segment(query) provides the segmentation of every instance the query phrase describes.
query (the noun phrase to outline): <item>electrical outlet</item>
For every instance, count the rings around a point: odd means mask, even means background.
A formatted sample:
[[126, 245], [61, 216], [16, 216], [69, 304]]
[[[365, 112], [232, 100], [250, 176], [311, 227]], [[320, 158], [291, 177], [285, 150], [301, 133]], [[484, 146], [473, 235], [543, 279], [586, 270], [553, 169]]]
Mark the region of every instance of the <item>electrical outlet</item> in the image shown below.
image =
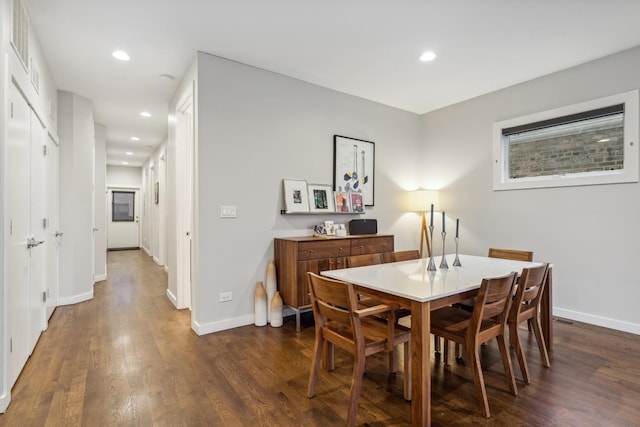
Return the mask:
[[219, 302], [224, 302], [231, 301], [232, 299], [232, 292], [223, 292], [225, 293], [220, 293], [219, 298]]
[[236, 218], [237, 216], [237, 207], [235, 206], [223, 206], [225, 205], [221, 206], [221, 218]]

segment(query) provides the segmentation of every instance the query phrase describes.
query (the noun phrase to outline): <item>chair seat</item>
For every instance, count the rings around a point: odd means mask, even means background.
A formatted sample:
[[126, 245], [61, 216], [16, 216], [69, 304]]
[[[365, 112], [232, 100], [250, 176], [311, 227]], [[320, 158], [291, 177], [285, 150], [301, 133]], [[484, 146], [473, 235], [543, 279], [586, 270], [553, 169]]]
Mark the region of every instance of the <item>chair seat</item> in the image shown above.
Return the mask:
[[[455, 335], [461, 338], [465, 337], [472, 318], [472, 312], [466, 310], [453, 307], [445, 307], [431, 312], [432, 333], [436, 334], [445, 338], [449, 335]], [[480, 328], [480, 332], [487, 330], [493, 327], [500, 326], [498, 322], [493, 319], [482, 320]]]
[[[386, 320], [379, 318], [371, 317], [373, 318], [365, 318], [361, 319], [362, 330], [365, 342], [365, 346], [370, 347], [374, 347], [378, 345], [385, 346], [389, 337]], [[325, 328], [350, 340], [355, 340], [352, 329], [339, 322], [329, 321], [325, 326]], [[394, 324], [393, 338], [394, 342], [400, 343], [410, 339], [410, 329], [399, 324]]]

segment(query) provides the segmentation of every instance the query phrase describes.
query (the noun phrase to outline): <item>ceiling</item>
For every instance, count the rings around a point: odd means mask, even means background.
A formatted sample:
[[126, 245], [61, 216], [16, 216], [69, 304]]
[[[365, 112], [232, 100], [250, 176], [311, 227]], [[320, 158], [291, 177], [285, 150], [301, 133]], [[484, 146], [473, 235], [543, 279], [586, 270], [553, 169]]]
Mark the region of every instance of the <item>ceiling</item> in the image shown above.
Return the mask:
[[[106, 126], [107, 163], [141, 166], [167, 135], [168, 101], [199, 50], [377, 102], [420, 114], [639, 45], [640, 37], [637, 20], [640, 15], [640, 0], [537, 0], [449, 0], [132, 0], [23, 0], [58, 88], [89, 98], [93, 101], [95, 121]], [[127, 62], [116, 61], [110, 54], [117, 49], [126, 50], [132, 59]], [[419, 62], [418, 56], [429, 49], [439, 55], [433, 62]], [[140, 117], [141, 110], [151, 112], [152, 118]], [[140, 137], [140, 142], [131, 141], [132, 136]]]

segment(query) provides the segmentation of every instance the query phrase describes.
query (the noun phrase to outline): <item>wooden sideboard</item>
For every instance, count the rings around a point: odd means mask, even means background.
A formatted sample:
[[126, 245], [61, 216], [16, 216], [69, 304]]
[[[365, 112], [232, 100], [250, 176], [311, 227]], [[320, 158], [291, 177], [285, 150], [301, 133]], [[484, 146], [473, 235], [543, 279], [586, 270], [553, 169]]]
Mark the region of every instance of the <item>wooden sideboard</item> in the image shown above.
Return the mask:
[[322, 271], [346, 268], [346, 257], [353, 255], [380, 253], [390, 253], [394, 251], [394, 235], [374, 235], [352, 235], [344, 237], [315, 237], [311, 236], [301, 237], [279, 238], [274, 239], [274, 259], [276, 267], [278, 283], [278, 288], [285, 304], [294, 310], [296, 314], [296, 326], [298, 332], [300, 328], [300, 312], [311, 308], [308, 290], [306, 272], [318, 273]]

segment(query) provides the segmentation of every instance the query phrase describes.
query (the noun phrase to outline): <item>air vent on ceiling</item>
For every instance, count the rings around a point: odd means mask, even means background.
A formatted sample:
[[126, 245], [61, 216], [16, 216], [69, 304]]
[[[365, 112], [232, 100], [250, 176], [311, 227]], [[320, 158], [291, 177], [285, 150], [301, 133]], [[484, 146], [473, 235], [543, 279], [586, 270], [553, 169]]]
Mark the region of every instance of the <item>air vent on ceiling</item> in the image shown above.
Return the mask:
[[29, 46], [29, 28], [28, 17], [24, 6], [21, 0], [13, 0], [12, 28], [11, 39], [11, 44], [26, 70], [28, 68]]

